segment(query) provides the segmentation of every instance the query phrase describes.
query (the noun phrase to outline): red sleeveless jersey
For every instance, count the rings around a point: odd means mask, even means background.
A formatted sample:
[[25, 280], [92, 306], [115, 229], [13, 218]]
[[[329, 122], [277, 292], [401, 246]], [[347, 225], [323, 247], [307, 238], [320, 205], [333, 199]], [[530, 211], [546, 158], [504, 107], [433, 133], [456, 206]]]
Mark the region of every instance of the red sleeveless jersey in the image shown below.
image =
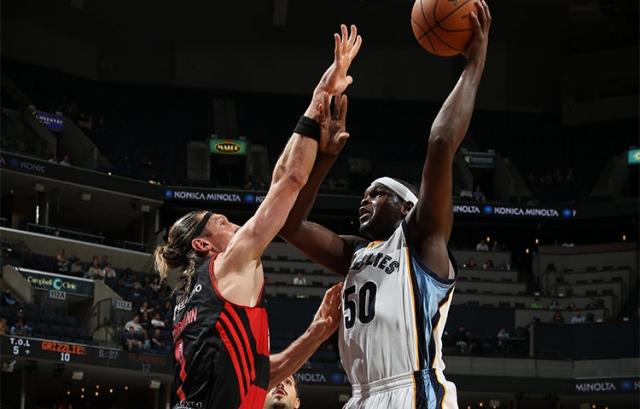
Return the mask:
[[208, 258], [197, 270], [189, 293], [179, 296], [174, 309], [173, 326], [176, 394], [178, 402], [173, 409], [262, 409], [265, 401], [269, 379], [269, 346], [267, 314], [262, 294], [255, 307], [242, 306], [226, 301], [217, 290], [214, 274], [214, 258]]

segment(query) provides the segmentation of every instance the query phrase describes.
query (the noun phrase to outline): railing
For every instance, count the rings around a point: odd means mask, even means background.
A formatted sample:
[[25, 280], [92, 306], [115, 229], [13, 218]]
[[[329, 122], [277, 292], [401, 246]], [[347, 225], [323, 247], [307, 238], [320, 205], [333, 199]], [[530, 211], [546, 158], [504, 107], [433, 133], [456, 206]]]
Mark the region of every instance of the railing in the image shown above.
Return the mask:
[[101, 345], [108, 346], [119, 346], [119, 340], [120, 332], [126, 322], [132, 319], [133, 315], [130, 302], [121, 300], [115, 300], [111, 298], [106, 298], [96, 303], [83, 320], [83, 324], [87, 329], [92, 338]]
[[58, 237], [63, 237], [95, 243], [102, 244], [106, 238], [104, 236], [81, 232], [76, 231], [58, 227], [50, 226], [45, 226], [32, 223], [27, 223], [26, 227], [28, 231], [50, 235]]

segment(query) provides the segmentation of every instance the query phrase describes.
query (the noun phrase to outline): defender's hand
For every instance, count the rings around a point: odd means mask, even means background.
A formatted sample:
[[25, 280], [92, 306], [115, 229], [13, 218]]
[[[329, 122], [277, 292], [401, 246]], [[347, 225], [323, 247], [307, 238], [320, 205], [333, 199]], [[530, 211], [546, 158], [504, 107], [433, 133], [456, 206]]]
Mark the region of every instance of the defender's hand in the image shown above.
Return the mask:
[[346, 74], [362, 43], [362, 39], [357, 33], [357, 26], [351, 25], [350, 34], [347, 30], [347, 26], [343, 24], [341, 27], [341, 34], [334, 33], [335, 46], [334, 51], [334, 61], [324, 74], [315, 92], [325, 92], [332, 95], [343, 93], [349, 85], [353, 82], [353, 78]]
[[330, 98], [327, 94], [319, 108], [321, 113], [321, 135], [318, 148], [319, 152], [329, 155], [336, 156], [340, 153], [349, 138], [349, 133], [345, 132], [346, 122], [346, 118], [348, 102], [346, 95], [338, 94], [335, 98], [334, 102], [333, 113], [330, 108]]
[[321, 341], [326, 340], [329, 336], [335, 332], [342, 318], [341, 307], [341, 292], [343, 283], [338, 283], [325, 292], [325, 294], [321, 304], [308, 330], [312, 337]]

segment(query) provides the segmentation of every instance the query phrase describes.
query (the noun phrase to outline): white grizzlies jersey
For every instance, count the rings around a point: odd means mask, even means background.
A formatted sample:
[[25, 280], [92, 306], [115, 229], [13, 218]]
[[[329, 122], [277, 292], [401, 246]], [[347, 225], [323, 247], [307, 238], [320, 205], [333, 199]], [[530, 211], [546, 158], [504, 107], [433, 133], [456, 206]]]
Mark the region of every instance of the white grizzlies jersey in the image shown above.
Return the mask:
[[[442, 336], [454, 289], [454, 279], [440, 279], [423, 264], [406, 238], [406, 225], [403, 221], [387, 241], [375, 241], [355, 251], [343, 289], [342, 305], [343, 309], [343, 321], [340, 327], [340, 351], [342, 364], [353, 387], [420, 371], [437, 372], [429, 382], [445, 381], [441, 374], [445, 366], [442, 359]], [[453, 277], [453, 266], [451, 262], [449, 277]]]

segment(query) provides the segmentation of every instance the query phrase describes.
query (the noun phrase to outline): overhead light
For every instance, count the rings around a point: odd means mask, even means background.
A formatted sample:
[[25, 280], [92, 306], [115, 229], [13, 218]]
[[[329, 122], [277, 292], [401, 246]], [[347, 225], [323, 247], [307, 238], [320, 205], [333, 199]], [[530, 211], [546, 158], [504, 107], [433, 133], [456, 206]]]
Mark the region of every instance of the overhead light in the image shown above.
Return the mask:
[[[84, 375], [83, 371], [73, 371], [72, 374], [72, 380], [76, 380], [79, 381], [83, 380]], [[84, 388], [82, 388], [83, 393], [84, 392]]]
[[149, 384], [149, 388], [154, 389], [159, 389], [161, 385], [161, 382], [156, 380], [150, 380]]
[[126, 390], [128, 390], [128, 386], [125, 385], [124, 388]]
[[99, 391], [96, 391], [95, 394], [95, 396], [99, 396]]
[[91, 193], [85, 192], [84, 191], [81, 195], [81, 200], [84, 201], [91, 201], [92, 196]]

